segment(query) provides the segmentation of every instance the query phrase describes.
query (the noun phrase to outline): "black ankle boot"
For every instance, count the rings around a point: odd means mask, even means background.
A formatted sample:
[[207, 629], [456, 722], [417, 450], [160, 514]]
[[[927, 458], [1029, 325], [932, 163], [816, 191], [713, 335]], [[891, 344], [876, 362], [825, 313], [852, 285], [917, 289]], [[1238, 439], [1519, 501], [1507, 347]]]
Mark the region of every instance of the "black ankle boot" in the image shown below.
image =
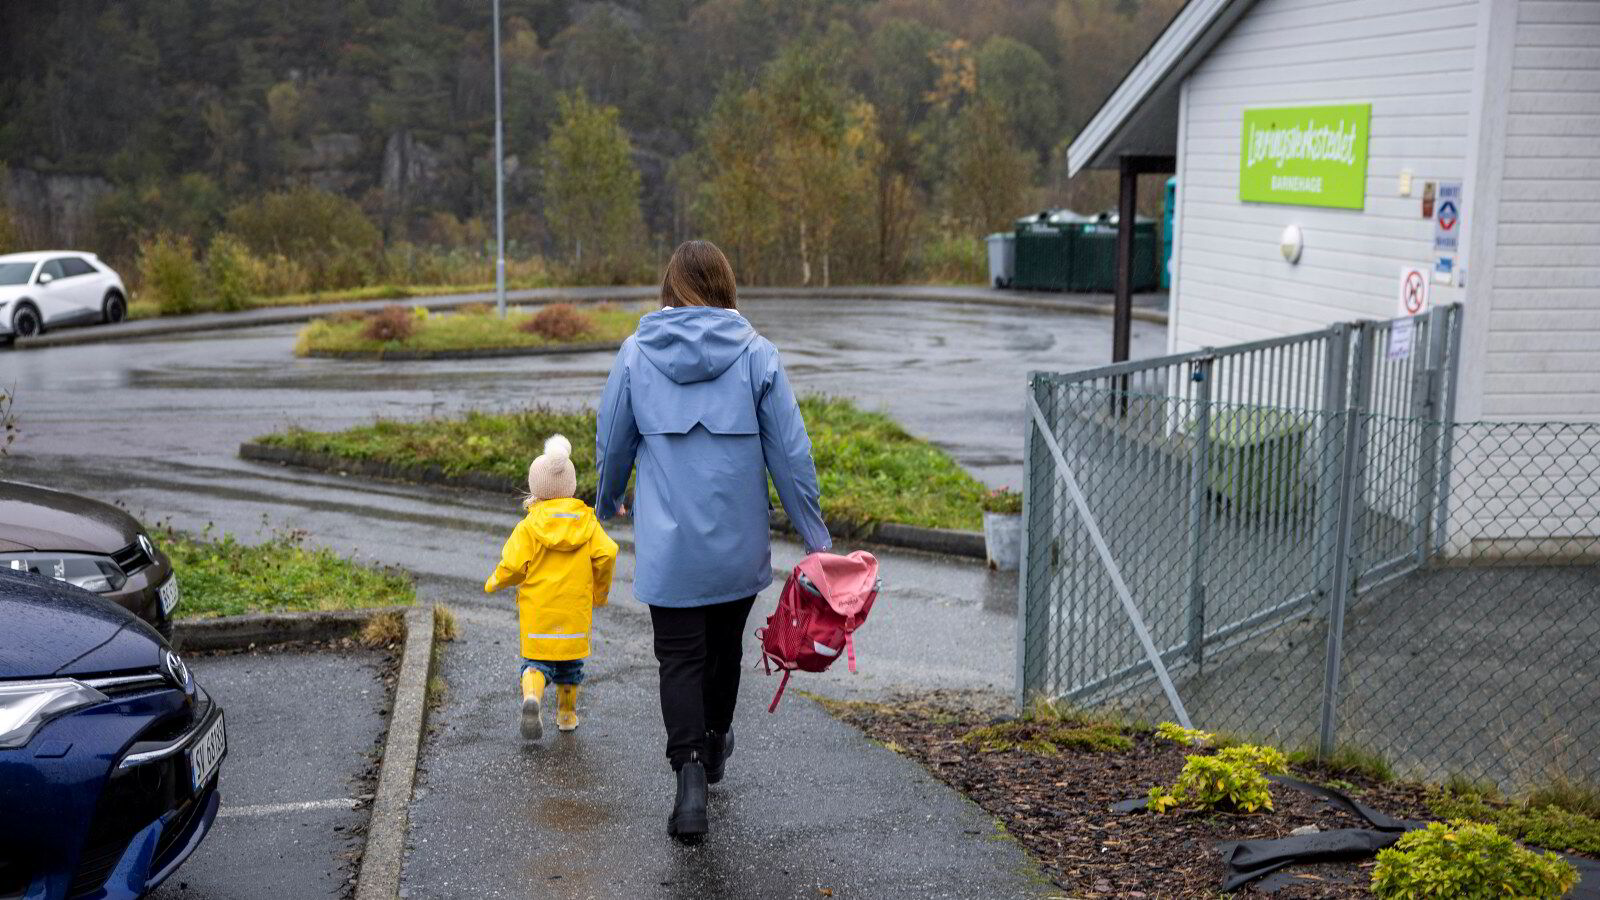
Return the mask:
[[675, 802], [668, 824], [668, 834], [682, 839], [693, 839], [704, 835], [708, 830], [706, 770], [698, 755], [694, 754], [676, 771], [677, 789]]
[[726, 761], [733, 753], [735, 744], [734, 736], [731, 732], [720, 734], [709, 730], [706, 735], [706, 745], [707, 749], [705, 767], [707, 784], [715, 784], [722, 780]]

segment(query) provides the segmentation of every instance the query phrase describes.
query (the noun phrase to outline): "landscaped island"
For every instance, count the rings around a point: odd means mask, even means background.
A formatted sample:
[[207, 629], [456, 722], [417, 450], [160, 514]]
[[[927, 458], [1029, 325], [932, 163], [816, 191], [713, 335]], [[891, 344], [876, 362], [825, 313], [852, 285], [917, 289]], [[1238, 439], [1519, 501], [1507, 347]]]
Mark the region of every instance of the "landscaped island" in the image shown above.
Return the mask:
[[[885, 523], [968, 530], [980, 528], [983, 486], [940, 449], [907, 433], [886, 414], [861, 410], [848, 400], [807, 394], [799, 401], [811, 439], [823, 495], [823, 510], [830, 523], [855, 526]], [[580, 497], [592, 503], [595, 486], [595, 415], [592, 411], [536, 408], [508, 413], [469, 413], [465, 417], [405, 422], [386, 420], [333, 433], [292, 429], [258, 438], [260, 444], [341, 459], [385, 464], [399, 473], [433, 470], [445, 476], [486, 476], [512, 486], [525, 480], [527, 465], [551, 433], [563, 433], [572, 440]]]
[[312, 321], [301, 330], [295, 349], [296, 355], [364, 357], [454, 355], [520, 350], [594, 349], [615, 346], [633, 332], [646, 309], [637, 306], [604, 303], [582, 308], [560, 303], [532, 310], [512, 309], [502, 320], [488, 304], [466, 305], [451, 313], [432, 313], [420, 307], [389, 306], [374, 313], [333, 316]]

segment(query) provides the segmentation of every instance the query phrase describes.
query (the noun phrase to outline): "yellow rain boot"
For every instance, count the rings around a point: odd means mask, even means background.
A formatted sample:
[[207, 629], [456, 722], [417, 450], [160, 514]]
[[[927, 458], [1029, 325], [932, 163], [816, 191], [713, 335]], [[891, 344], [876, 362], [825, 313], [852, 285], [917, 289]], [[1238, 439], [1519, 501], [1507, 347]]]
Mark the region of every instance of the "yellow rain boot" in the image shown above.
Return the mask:
[[546, 686], [546, 680], [544, 674], [536, 669], [530, 668], [522, 672], [521, 681], [522, 698], [521, 711], [521, 733], [523, 738], [530, 741], [537, 740], [542, 736], [541, 708], [542, 696]]
[[577, 699], [579, 689], [577, 685], [558, 685], [558, 705], [557, 722], [558, 730], [562, 732], [569, 732], [575, 730], [578, 726], [579, 722], [576, 710]]

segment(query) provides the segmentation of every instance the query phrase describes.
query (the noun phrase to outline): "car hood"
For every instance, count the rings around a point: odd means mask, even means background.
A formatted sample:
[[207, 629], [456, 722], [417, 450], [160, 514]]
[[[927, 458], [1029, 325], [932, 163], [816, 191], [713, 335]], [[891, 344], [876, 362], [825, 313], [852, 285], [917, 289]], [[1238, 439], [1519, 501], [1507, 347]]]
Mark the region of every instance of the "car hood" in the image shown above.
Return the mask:
[[79, 676], [133, 670], [147, 670], [157, 666], [165, 646], [158, 634], [126, 610], [90, 592], [41, 576], [0, 569], [0, 622], [6, 622], [7, 638], [0, 642], [0, 679], [48, 677], [54, 675]]
[[140, 530], [138, 522], [126, 513], [110, 505], [84, 497], [16, 482], [0, 482], [0, 542], [25, 549], [109, 554], [126, 547], [135, 541]]

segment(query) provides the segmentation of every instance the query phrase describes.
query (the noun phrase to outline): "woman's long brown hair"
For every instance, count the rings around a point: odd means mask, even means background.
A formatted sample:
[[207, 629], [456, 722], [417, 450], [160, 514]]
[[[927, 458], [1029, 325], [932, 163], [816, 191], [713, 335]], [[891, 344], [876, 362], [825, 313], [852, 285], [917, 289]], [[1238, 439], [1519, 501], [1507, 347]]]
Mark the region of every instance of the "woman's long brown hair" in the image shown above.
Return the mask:
[[691, 240], [683, 243], [675, 250], [665, 269], [661, 292], [662, 304], [670, 307], [701, 306], [737, 309], [735, 276], [731, 266], [724, 254], [714, 243], [702, 240]]

